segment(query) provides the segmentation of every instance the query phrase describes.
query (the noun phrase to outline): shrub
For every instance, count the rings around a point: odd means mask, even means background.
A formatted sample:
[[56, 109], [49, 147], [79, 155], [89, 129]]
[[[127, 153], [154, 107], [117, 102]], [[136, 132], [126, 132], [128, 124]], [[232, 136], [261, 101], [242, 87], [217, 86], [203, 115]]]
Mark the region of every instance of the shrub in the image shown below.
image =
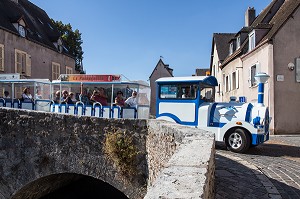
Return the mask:
[[137, 169], [137, 155], [140, 153], [135, 145], [133, 141], [133, 137], [124, 131], [120, 130], [116, 130], [115, 132], [108, 132], [106, 135], [104, 146], [104, 150], [105, 152], [108, 156], [116, 165], [121, 172], [126, 175], [136, 175], [138, 174]]

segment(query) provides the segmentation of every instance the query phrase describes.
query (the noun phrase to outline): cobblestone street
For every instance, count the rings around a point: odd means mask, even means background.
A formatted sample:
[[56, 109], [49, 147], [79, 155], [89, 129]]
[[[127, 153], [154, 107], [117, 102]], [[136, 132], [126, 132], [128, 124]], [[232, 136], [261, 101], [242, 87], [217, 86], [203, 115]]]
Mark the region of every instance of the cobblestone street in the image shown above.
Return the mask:
[[217, 199], [226, 198], [277, 198], [300, 199], [300, 135], [296, 136], [271, 136], [270, 140], [264, 144], [250, 149], [246, 154], [238, 154], [227, 151], [223, 143], [216, 143], [216, 178], [215, 182]]

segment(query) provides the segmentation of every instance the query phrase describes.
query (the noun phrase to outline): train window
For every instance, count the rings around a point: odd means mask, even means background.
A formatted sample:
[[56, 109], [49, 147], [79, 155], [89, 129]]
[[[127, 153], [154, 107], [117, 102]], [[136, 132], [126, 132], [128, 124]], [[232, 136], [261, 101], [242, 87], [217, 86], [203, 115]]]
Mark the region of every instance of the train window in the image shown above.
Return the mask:
[[160, 98], [175, 99], [195, 99], [197, 96], [197, 90], [198, 86], [195, 84], [169, 84], [167, 85], [160, 85]]
[[214, 89], [215, 89], [214, 87], [203, 84], [200, 84], [200, 99], [201, 99], [208, 102], [213, 102], [214, 100], [214, 92], [215, 94]]

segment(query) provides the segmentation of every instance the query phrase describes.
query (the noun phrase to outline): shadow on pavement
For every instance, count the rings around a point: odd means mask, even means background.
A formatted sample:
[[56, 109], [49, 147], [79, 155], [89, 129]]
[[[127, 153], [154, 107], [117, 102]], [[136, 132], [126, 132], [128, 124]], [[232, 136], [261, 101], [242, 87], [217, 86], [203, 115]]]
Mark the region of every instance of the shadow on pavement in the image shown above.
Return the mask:
[[[271, 181], [267, 182], [262, 178], [259, 179], [252, 169], [238, 162], [223, 156], [219, 154], [216, 154], [216, 160], [215, 183], [215, 188], [216, 192], [215, 197], [216, 199], [239, 198], [258, 198], [262, 199], [269, 198], [299, 198], [300, 196], [300, 190], [278, 181], [274, 179], [268, 179]], [[276, 188], [275, 190], [274, 185]]]
[[[276, 157], [284, 157], [299, 158], [299, 162], [300, 160], [300, 147], [287, 145], [281, 144], [271, 144], [265, 143], [255, 147], [251, 147], [246, 153], [246, 154], [255, 155], [265, 156]], [[221, 150], [227, 150], [225, 144], [222, 142], [216, 142], [216, 149]]]
[[265, 143], [256, 147], [250, 148], [247, 154], [258, 155], [264, 156], [279, 157], [291, 157], [300, 158], [300, 147], [294, 146], [285, 145], [277, 144], [269, 144]]

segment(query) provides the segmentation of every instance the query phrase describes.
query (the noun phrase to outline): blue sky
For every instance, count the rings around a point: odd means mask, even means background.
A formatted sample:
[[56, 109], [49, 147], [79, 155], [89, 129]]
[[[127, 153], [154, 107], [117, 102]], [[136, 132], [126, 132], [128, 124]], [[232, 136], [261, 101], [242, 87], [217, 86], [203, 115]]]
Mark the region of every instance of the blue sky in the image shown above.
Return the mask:
[[29, 0], [33, 3], [46, 11], [50, 18], [71, 24], [74, 30], [78, 29], [82, 34], [84, 57], [83, 63], [87, 74], [122, 74], [131, 80], [147, 80], [151, 74], [161, 55], [165, 64], [169, 64], [174, 70], [174, 76], [188, 76], [194, 74], [196, 68], [209, 68], [212, 37], [213, 33], [232, 33], [237, 32], [244, 26], [244, 14], [248, 6], [256, 8], [256, 14], [259, 14], [272, 0], [88, 0], [84, 1], [64, 0], [53, 0], [49, 1], [41, 0]]

